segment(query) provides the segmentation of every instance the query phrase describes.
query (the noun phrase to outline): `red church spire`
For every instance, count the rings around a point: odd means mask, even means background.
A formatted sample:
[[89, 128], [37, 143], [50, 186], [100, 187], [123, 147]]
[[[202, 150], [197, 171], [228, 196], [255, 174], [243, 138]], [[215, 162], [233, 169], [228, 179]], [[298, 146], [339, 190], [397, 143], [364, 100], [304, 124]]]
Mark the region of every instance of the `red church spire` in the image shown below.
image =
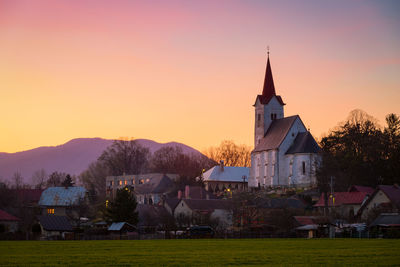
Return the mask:
[[266, 71], [265, 76], [264, 85], [262, 95], [267, 98], [270, 99], [271, 97], [276, 95], [275, 90], [273, 78], [270, 64], [269, 55], [269, 48], [268, 51], [268, 55]]

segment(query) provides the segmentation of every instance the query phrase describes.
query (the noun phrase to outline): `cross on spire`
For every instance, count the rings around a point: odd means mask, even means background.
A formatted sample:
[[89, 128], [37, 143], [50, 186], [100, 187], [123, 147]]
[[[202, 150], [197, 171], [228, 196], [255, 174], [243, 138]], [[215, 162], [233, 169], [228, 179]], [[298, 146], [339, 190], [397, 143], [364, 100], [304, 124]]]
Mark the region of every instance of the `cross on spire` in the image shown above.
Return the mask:
[[267, 46], [267, 53], [269, 59], [270, 50], [269, 46]]

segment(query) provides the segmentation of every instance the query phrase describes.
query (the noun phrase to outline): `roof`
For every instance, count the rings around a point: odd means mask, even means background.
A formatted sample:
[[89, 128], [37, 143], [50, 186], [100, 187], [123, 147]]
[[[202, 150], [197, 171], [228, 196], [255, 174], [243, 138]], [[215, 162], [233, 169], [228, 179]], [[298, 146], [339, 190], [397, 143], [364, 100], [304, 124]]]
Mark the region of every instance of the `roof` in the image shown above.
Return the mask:
[[[357, 205], [361, 205], [367, 194], [366, 192], [334, 192], [334, 204], [332, 198], [328, 196], [328, 206], [333, 206], [348, 205], [352, 204]], [[318, 201], [314, 206], [315, 207], [323, 207], [325, 206], [325, 202], [324, 193], [321, 193], [321, 195]]]
[[272, 73], [269, 57], [270, 56], [268, 56], [266, 69], [263, 88], [262, 95], [258, 95], [257, 97], [263, 105], [264, 104], [268, 104], [271, 99], [275, 96], [281, 105], [285, 105], [281, 97], [276, 95], [274, 83]]
[[370, 227], [379, 225], [380, 226], [400, 226], [400, 214], [398, 213], [384, 213], [382, 214], [381, 214], [371, 223]]
[[0, 210], [0, 221], [20, 221], [20, 219], [10, 214], [3, 210]]
[[169, 198], [165, 200], [165, 204], [169, 206], [172, 210], [173, 212], [174, 210], [180, 201], [182, 199], [174, 198]]
[[294, 216], [294, 219], [301, 225], [310, 225], [315, 224], [315, 221], [316, 217], [314, 216]]
[[311, 133], [307, 131], [307, 132], [298, 133], [293, 143], [286, 153], [286, 154], [307, 153], [317, 153], [321, 150], [319, 146], [316, 142]]
[[83, 187], [50, 187], [44, 190], [40, 198], [39, 205], [42, 206], [65, 206], [78, 205], [80, 200], [80, 199], [84, 198], [87, 190]]
[[127, 225], [127, 226], [132, 228], [136, 228], [136, 227], [126, 222], [114, 222], [116, 223], [112, 223], [108, 228], [108, 231], [118, 231], [122, 230], [125, 225]]
[[49, 231], [72, 231], [72, 227], [67, 217], [65, 216], [46, 215], [44, 216], [38, 216], [39, 221], [44, 230]]
[[[145, 178], [145, 183], [141, 184], [136, 184], [134, 188], [135, 193], [139, 194], [160, 193], [165, 193], [169, 191], [174, 185], [173, 181], [167, 176], [164, 174], [158, 173], [154, 173], [152, 174], [148, 174], [138, 177], [143, 177], [144, 180]], [[149, 179], [148, 181], [146, 180]]]
[[279, 148], [279, 147], [287, 135], [292, 126], [296, 120], [301, 118], [297, 115], [294, 116], [286, 117], [281, 119], [277, 119], [272, 121], [270, 126], [264, 136], [257, 145], [253, 151], [254, 152], [264, 151]]
[[383, 191], [392, 203], [393, 204], [399, 208], [400, 208], [400, 190], [399, 186], [395, 185], [379, 185], [378, 188], [379, 190]]
[[[178, 201], [179, 199], [179, 198], [198, 199], [216, 199], [217, 197], [213, 194], [204, 189], [202, 186], [194, 186], [186, 185], [185, 187], [185, 191], [184, 189], [183, 192], [181, 190], [178, 191]], [[188, 190], [188, 197], [186, 197], [186, 193]], [[179, 191], [180, 191], [182, 192], [180, 194]]]
[[374, 188], [366, 186], [354, 185], [350, 187], [348, 191], [351, 192], [365, 192], [371, 195], [375, 190]]
[[227, 210], [231, 210], [233, 206], [233, 205], [232, 201], [228, 200], [222, 200], [216, 199], [212, 200], [196, 199], [185, 199], [181, 200], [184, 201], [191, 210], [206, 211], [210, 211], [218, 209]]
[[13, 194], [15, 194], [16, 195], [18, 200], [23, 202], [26, 203], [35, 203], [39, 202], [41, 195], [44, 190], [42, 189], [12, 189]]
[[296, 230], [316, 230], [318, 229], [318, 225], [314, 224], [310, 224], [308, 225], [304, 225], [296, 228]]
[[243, 176], [246, 176], [246, 180], [249, 176], [250, 168], [244, 167], [235, 167], [225, 166], [223, 167], [223, 171], [221, 171], [221, 167], [218, 165], [216, 166], [215, 166], [203, 173], [203, 181], [214, 181], [235, 182], [243, 182]]

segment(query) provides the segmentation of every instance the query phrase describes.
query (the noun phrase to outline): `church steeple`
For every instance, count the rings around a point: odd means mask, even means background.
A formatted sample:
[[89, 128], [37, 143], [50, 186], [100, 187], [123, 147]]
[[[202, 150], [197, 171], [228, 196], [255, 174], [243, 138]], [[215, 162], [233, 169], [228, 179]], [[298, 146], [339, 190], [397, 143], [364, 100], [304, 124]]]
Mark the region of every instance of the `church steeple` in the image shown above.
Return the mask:
[[275, 90], [273, 78], [270, 63], [269, 56], [269, 52], [268, 50], [268, 54], [267, 65], [265, 75], [264, 83], [262, 95], [268, 99], [272, 98], [271, 97], [276, 95]]

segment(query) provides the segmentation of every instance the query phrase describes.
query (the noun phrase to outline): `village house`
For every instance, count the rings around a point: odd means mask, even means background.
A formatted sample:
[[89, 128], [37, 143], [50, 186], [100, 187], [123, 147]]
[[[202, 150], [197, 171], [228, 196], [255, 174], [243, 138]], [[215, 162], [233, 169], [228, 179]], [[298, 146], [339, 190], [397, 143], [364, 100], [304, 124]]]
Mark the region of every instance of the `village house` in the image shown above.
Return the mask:
[[217, 221], [219, 227], [223, 227], [225, 229], [229, 229], [233, 224], [233, 203], [229, 200], [221, 200], [213, 199], [215, 200], [193, 199], [181, 199], [175, 208], [174, 212], [174, 216], [178, 221], [186, 218], [190, 220], [190, 225], [199, 224], [208, 224], [213, 220]]
[[41, 230], [41, 238], [44, 239], [48, 240], [59, 239], [65, 239], [67, 233], [72, 233], [73, 229], [68, 217], [64, 216], [48, 215], [44, 215], [40, 216], [37, 216]]
[[325, 204], [325, 195], [326, 194], [322, 193], [318, 201], [314, 206], [322, 215], [324, 212], [335, 213], [342, 218], [349, 220], [354, 220], [363, 202], [368, 198], [369, 194], [368, 192], [361, 192], [353, 191], [351, 192], [334, 192], [333, 195], [327, 195], [327, 207]]
[[204, 183], [206, 191], [217, 193], [222, 192], [226, 190], [246, 190], [247, 188], [248, 180], [250, 169], [246, 167], [242, 167], [224, 166], [224, 162], [222, 160], [219, 166], [215, 166], [203, 173], [201, 177]]
[[400, 211], [400, 189], [398, 185], [379, 185], [373, 194], [364, 202], [362, 206], [358, 212], [358, 217], [363, 221], [370, 221], [374, 219], [381, 213], [396, 213]]
[[83, 187], [50, 187], [43, 191], [38, 204], [42, 209], [42, 215], [68, 216], [71, 217], [78, 218], [81, 216], [80, 212], [80, 208], [87, 204], [87, 190]]
[[13, 233], [18, 231], [18, 225], [20, 221], [20, 219], [10, 214], [3, 210], [0, 210], [0, 227], [1, 231], [7, 232], [11, 232]]
[[264, 84], [262, 94], [257, 96], [254, 106], [255, 110], [254, 149], [251, 154], [251, 163], [250, 176], [248, 181], [249, 187], [260, 187], [264, 188], [269, 187], [311, 187], [316, 185], [316, 170], [321, 160], [319, 153], [320, 148], [298, 115], [287, 117], [284, 116], [284, 103], [280, 95], [276, 95], [269, 57], [268, 55]]
[[115, 196], [117, 190], [126, 187], [128, 187], [135, 196], [138, 203], [143, 204], [157, 204], [165, 199], [167, 195], [173, 191], [174, 187], [174, 180], [176, 180], [178, 176], [174, 174], [150, 173], [151, 174], [130, 175], [114, 176], [110, 176], [106, 177], [106, 196], [112, 200]]

